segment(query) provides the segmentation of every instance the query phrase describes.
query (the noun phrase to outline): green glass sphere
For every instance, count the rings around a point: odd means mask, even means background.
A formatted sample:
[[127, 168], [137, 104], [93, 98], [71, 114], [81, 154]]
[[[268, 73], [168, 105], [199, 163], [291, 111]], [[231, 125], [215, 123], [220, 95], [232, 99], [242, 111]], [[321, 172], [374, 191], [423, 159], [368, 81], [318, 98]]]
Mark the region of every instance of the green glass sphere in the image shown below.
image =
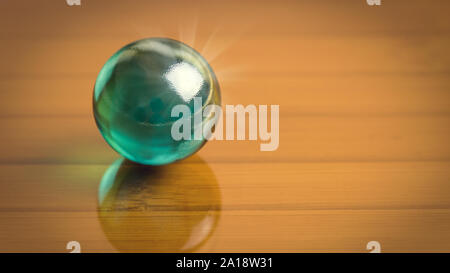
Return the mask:
[[[95, 120], [101, 133], [109, 145], [120, 154], [130, 160], [138, 163], [152, 165], [163, 165], [186, 157], [196, 152], [207, 141], [202, 133], [200, 138], [194, 136], [194, 131], [203, 128], [219, 117], [203, 113], [200, 120], [192, 118], [208, 105], [220, 105], [220, 91], [218, 82], [212, 69], [203, 57], [192, 48], [178, 41], [164, 38], [149, 38], [134, 42], [122, 48], [109, 59], [99, 73], [94, 87], [93, 104]], [[190, 110], [192, 127], [188, 128], [191, 138], [176, 139], [171, 135], [172, 125], [183, 118], [187, 118], [183, 114], [173, 116], [172, 109], [179, 104]]]

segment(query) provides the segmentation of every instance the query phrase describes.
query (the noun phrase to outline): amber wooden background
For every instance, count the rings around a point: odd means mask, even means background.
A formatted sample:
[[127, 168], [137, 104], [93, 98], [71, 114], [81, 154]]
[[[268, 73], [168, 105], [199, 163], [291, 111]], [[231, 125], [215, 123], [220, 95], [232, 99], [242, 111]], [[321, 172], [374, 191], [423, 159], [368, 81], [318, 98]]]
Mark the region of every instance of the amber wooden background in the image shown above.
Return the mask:
[[195, 157], [181, 163], [202, 174], [207, 166], [213, 171], [221, 198], [220, 218], [211, 236], [198, 251], [229, 252], [249, 251], [276, 252], [364, 252], [367, 241], [378, 240], [384, 252], [411, 251], [450, 251], [450, 66], [450, 1], [384, 1], [381, 7], [369, 7], [364, 0], [340, 1], [155, 1], [114, 1], [82, 0], [82, 7], [68, 7], [64, 0], [30, 1], [0, 1], [0, 251], [64, 252], [67, 241], [78, 240], [85, 252], [116, 251], [101, 228], [97, 212], [97, 190], [104, 171], [118, 157], [102, 139], [94, 123], [91, 106], [92, 89], [97, 73], [109, 56], [126, 43], [145, 37], [165, 36], [182, 40], [196, 48], [211, 62], [219, 77], [224, 104], [280, 104], [280, 146], [276, 152], [259, 152], [259, 141], [209, 142]]

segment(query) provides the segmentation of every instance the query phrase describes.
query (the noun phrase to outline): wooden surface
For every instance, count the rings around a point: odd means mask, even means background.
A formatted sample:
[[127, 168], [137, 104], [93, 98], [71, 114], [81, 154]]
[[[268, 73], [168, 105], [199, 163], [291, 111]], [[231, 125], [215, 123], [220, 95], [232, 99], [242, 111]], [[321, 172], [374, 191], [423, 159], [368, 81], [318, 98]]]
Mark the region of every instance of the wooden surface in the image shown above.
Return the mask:
[[[159, 1], [82, 1], [82, 7], [68, 7], [64, 1], [5, 1], [0, 3], [0, 177], [0, 252], [66, 252], [66, 242], [79, 241], [83, 252], [135, 251], [183, 251], [181, 242], [193, 234], [202, 242], [193, 251], [212, 252], [366, 252], [367, 241], [379, 241], [383, 252], [450, 251], [450, 34], [450, 1], [383, 1], [380, 7], [369, 7], [364, 0], [340, 1]], [[117, 49], [134, 40], [154, 36], [163, 36], [183, 40], [204, 55], [218, 75], [224, 104], [280, 104], [280, 146], [275, 152], [260, 152], [259, 141], [212, 141], [195, 156], [166, 168], [155, 185], [152, 176], [143, 176], [151, 183], [136, 194], [132, 185], [121, 189], [114, 206], [125, 206], [125, 212], [106, 211], [104, 216], [98, 205], [99, 184], [106, 170], [119, 157], [103, 140], [94, 123], [91, 104], [93, 84], [102, 65]], [[194, 227], [210, 214], [213, 222], [202, 236]], [[124, 216], [124, 226], [108, 220]]]

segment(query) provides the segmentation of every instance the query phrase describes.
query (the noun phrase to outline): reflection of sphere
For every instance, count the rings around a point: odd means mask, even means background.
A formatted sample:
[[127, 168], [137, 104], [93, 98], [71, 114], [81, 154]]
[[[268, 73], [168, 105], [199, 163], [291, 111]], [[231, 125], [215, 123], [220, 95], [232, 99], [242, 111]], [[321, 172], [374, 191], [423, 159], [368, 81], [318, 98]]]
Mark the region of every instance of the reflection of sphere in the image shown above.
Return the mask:
[[[192, 48], [178, 41], [162, 38], [149, 38], [132, 43], [122, 48], [109, 59], [101, 70], [95, 83], [93, 100], [95, 118], [100, 131], [107, 142], [119, 153], [128, 159], [142, 164], [157, 165], [166, 164], [186, 157], [197, 151], [206, 141], [201, 134], [194, 139], [195, 128], [200, 131], [205, 124], [211, 123], [214, 114], [201, 115], [199, 119], [193, 119], [194, 113], [201, 113], [203, 107], [207, 105], [220, 105], [220, 95], [219, 86], [215, 75], [211, 68], [204, 58]], [[183, 128], [190, 139], [175, 140], [171, 134], [172, 124], [184, 116], [175, 111], [176, 117], [172, 117], [172, 108], [177, 105], [187, 106], [190, 112], [192, 125], [188, 128]]]
[[217, 223], [220, 212], [220, 193], [217, 182], [213, 173], [206, 163], [186, 161], [165, 166], [149, 166], [139, 165], [123, 159], [119, 159], [110, 166], [103, 176], [99, 189], [99, 203], [98, 216], [103, 229], [109, 241], [121, 252], [186, 252], [193, 251], [206, 241], [212, 233]]

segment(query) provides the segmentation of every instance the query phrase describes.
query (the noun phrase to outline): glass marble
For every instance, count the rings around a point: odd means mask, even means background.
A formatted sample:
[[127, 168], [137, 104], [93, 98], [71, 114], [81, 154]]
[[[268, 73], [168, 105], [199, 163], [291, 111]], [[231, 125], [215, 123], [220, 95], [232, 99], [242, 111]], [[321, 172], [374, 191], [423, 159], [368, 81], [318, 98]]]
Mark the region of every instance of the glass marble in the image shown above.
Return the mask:
[[[105, 64], [99, 73], [94, 88], [93, 102], [94, 114], [97, 125], [103, 137], [112, 148], [127, 159], [141, 164], [154, 165], [163, 165], [185, 158], [199, 150], [206, 142], [206, 138], [194, 138], [194, 130], [198, 128], [204, 129], [206, 124], [210, 124], [218, 118], [214, 115], [202, 115], [202, 123], [198, 126], [191, 124], [191, 139], [174, 140], [171, 134], [172, 125], [184, 115], [171, 116], [172, 108], [177, 105], [186, 105], [190, 108], [192, 124], [194, 120], [194, 115], [209, 105], [220, 105], [220, 88], [216, 77], [212, 69], [205, 59], [196, 51], [182, 42], [165, 38], [147, 38], [127, 45], [114, 54]], [[201, 98], [201, 107], [194, 108], [194, 98]]]

